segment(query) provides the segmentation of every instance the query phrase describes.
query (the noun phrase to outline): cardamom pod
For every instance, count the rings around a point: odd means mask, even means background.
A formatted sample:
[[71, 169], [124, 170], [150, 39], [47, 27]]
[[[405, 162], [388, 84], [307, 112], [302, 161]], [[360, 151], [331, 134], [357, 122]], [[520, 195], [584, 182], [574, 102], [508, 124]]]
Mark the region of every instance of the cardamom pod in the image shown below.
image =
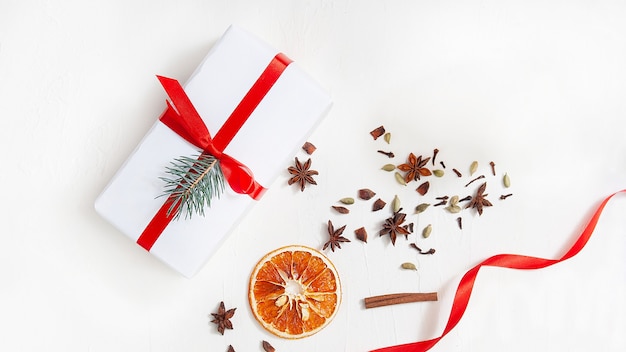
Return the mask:
[[417, 271], [417, 268], [415, 264], [408, 262], [406, 262], [401, 264], [401, 268], [409, 270], [413, 270]]
[[395, 178], [398, 183], [402, 185], [406, 186], [407, 184], [404, 178], [399, 172], [395, 172]]
[[477, 170], [478, 166], [478, 162], [477, 161], [473, 161], [470, 166], [469, 172], [470, 170], [470, 176], [474, 174]]
[[448, 210], [451, 213], [459, 213], [461, 211], [461, 207], [457, 205], [450, 205], [444, 209]]
[[389, 145], [391, 138], [391, 134], [388, 132], [384, 134], [384, 139]]
[[510, 178], [508, 174], [506, 172], [503, 177], [503, 183], [506, 188], [510, 187]]
[[385, 171], [389, 171], [388, 172], [392, 171], [396, 169], [396, 166], [392, 164], [385, 164], [381, 169]]
[[432, 231], [432, 225], [430, 224], [424, 228], [422, 232], [422, 236], [425, 238], [428, 238], [430, 235]]
[[347, 205], [354, 204], [354, 198], [350, 197], [346, 197], [341, 199], [340, 198], [340, 202]]
[[431, 205], [428, 203], [422, 203], [415, 207], [415, 213], [418, 214], [423, 212]]
[[398, 212], [399, 211], [401, 207], [401, 203], [400, 200], [396, 194], [392, 202], [392, 209], [394, 213]]
[[457, 205], [459, 202], [459, 196], [457, 195], [453, 196], [452, 196], [449, 201], [450, 205], [453, 206]]
[[444, 171], [440, 169], [436, 169], [431, 172], [437, 177], [442, 177], [444, 175]]

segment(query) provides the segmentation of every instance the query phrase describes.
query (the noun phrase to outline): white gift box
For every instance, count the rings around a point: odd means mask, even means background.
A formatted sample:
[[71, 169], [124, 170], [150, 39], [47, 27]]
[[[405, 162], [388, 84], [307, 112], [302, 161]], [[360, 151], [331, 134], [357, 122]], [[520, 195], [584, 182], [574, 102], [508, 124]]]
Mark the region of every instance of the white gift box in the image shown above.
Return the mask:
[[[302, 146], [313, 129], [330, 108], [331, 100], [328, 94], [295, 63], [290, 63], [223, 152], [233, 157], [252, 170], [255, 180], [268, 188], [281, 172], [285, 172], [298, 148]], [[135, 242], [164, 203], [166, 198], [162, 196], [165, 184], [159, 177], [167, 177], [166, 168], [177, 157], [198, 155], [198, 149], [159, 121], [157, 121], [94, 203], [96, 211]], [[231, 26], [214, 46], [184, 86], [186, 93], [205, 123], [213, 137], [278, 52], [273, 48], [240, 28]], [[237, 194], [227, 186], [220, 199], [214, 199], [203, 217], [195, 214], [190, 218], [181, 217], [170, 222], [150, 249], [150, 253], [186, 277], [192, 277], [217, 249], [228, 234], [256, 201], [247, 195]]]

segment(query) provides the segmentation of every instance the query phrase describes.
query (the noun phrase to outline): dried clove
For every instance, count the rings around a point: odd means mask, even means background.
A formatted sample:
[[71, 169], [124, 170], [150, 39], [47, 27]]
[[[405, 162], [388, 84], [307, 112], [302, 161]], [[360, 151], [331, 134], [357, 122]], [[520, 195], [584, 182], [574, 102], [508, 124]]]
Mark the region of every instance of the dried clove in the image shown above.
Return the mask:
[[436, 147], [433, 151], [432, 164], [433, 165], [435, 165], [435, 160], [437, 155], [439, 151]]
[[477, 177], [468, 182], [465, 186], [466, 187], [468, 186], [475, 181], [481, 179], [485, 178], [485, 176], [483, 175], [481, 175]]
[[390, 158], [394, 158], [395, 157], [394, 153], [390, 151], [391, 152], [382, 151], [384, 150], [377, 150], [377, 152], [385, 155]]
[[430, 248], [428, 251], [424, 251], [415, 244], [413, 243], [411, 243], [410, 246], [411, 247], [415, 249], [421, 254], [427, 255], [428, 254], [433, 254], [435, 253], [435, 249], [434, 248]]

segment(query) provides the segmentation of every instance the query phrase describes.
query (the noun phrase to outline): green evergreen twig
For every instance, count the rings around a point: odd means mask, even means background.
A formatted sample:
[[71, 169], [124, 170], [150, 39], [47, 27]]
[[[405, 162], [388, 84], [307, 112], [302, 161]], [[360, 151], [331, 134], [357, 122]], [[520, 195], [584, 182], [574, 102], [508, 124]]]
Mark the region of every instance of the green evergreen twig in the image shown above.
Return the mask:
[[160, 177], [166, 184], [164, 192], [161, 196], [167, 196], [171, 204], [167, 214], [169, 217], [174, 210], [175, 212], [174, 219], [178, 219], [183, 211], [185, 214], [185, 218], [191, 218], [194, 212], [204, 217], [204, 208], [211, 205], [211, 200], [215, 197], [219, 198], [224, 190], [225, 185], [224, 176], [220, 167], [219, 160], [208, 154], [203, 154], [192, 157], [183, 156], [175, 159], [171, 163], [171, 167], [166, 167], [166, 173], [173, 176], [172, 178]]

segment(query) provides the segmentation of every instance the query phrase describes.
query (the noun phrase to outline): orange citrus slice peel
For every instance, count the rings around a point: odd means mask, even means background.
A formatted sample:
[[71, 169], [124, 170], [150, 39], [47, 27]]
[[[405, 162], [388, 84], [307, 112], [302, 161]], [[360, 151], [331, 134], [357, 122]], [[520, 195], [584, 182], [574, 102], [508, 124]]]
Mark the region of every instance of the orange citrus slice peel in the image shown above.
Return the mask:
[[251, 275], [248, 296], [251, 309], [257, 321], [268, 331], [280, 337], [291, 339], [303, 338], [317, 333], [329, 324], [336, 314], [341, 301], [341, 287], [338, 274], [332, 262], [320, 252], [312, 248], [298, 245], [293, 245], [277, 249], [265, 255], [256, 265]]

